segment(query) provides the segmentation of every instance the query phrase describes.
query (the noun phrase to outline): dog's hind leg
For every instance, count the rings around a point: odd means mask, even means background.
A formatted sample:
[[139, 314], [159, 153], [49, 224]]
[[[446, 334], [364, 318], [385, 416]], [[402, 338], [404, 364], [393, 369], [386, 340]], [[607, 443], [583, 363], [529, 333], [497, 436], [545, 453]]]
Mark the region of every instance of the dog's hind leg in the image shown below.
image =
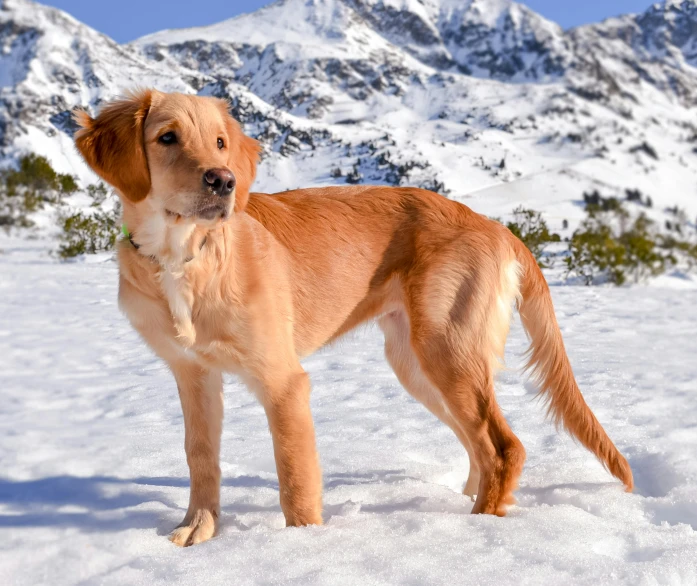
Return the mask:
[[223, 415], [222, 375], [220, 371], [207, 369], [195, 363], [184, 362], [170, 365], [176, 379], [183, 411], [185, 427], [185, 449], [190, 472], [190, 499], [188, 508], [184, 521], [170, 534], [170, 540], [177, 545], [188, 546], [210, 539], [216, 533], [220, 508], [220, 486], [221, 474], [219, 464], [220, 443]]
[[[453, 254], [435, 270], [408, 284], [407, 307], [411, 332], [409, 341], [425, 376], [439, 391], [447, 411], [457, 427], [463, 430], [477, 461], [480, 476], [473, 513], [505, 515], [507, 505], [514, 502], [513, 494], [525, 460], [525, 450], [506, 422], [496, 401], [494, 386], [494, 375], [502, 359], [512, 311], [512, 305], [518, 290], [517, 262], [505, 258], [506, 250], [491, 249], [489, 258], [469, 267], [459, 255]], [[467, 488], [471, 493], [474, 487], [471, 482]]]
[[476, 456], [470, 440], [463, 429], [452, 416], [440, 392], [428, 379], [422, 370], [417, 357], [411, 347], [410, 336], [410, 327], [408, 317], [404, 311], [398, 310], [382, 316], [378, 323], [385, 336], [385, 355], [401, 384], [414, 398], [420, 402], [434, 415], [452, 430], [468, 453], [470, 469], [463, 493], [473, 499], [478, 491], [480, 474]]
[[416, 352], [427, 375], [441, 391], [448, 412], [457, 426], [463, 429], [476, 455], [479, 474], [478, 487], [473, 487], [474, 477], [465, 490], [476, 491], [477, 498], [472, 512], [505, 515], [506, 505], [514, 503], [513, 494], [525, 460], [525, 451], [521, 443], [511, 430], [501, 412], [495, 398], [492, 374], [489, 369], [486, 357], [474, 354], [463, 364], [457, 364], [446, 348], [423, 350], [431, 344], [427, 341]]

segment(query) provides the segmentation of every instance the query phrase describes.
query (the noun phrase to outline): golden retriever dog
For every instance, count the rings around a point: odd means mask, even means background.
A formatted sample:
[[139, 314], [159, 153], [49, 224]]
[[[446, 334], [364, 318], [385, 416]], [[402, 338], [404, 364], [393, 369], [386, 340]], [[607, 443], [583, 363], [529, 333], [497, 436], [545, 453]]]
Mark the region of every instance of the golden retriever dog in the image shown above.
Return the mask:
[[76, 146], [90, 167], [120, 194], [127, 237], [118, 244], [120, 307], [148, 345], [168, 364], [176, 380], [185, 420], [185, 449], [191, 480], [190, 503], [184, 519], [171, 535], [172, 542], [186, 547], [212, 538], [218, 525], [220, 479], [219, 455], [223, 410], [223, 372], [238, 374], [265, 409], [272, 436], [280, 490], [280, 503], [288, 527], [322, 523], [322, 482], [309, 403], [310, 384], [300, 360], [368, 320], [376, 320], [384, 333], [386, 357], [404, 388], [452, 430], [469, 454], [470, 471], [463, 493], [475, 499], [472, 512], [504, 516], [523, 467], [526, 452], [504, 418], [495, 398], [494, 376], [501, 363], [514, 304], [532, 341], [529, 363], [554, 420], [594, 454], [631, 491], [632, 471], [586, 404], [577, 386], [556, 320], [548, 286], [532, 254], [504, 226], [440, 195], [416, 188], [362, 186], [304, 189], [269, 195], [250, 192], [259, 153], [258, 142], [244, 135], [224, 100], [148, 90], [105, 105], [96, 118], [77, 111]]

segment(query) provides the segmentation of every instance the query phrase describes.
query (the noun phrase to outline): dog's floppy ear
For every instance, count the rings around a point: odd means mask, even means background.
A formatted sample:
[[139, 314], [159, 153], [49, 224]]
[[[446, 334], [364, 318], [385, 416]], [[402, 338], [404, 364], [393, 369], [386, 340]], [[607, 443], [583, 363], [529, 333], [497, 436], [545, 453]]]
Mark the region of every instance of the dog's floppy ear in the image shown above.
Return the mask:
[[227, 131], [229, 142], [229, 149], [228, 166], [235, 176], [236, 180], [235, 203], [235, 212], [242, 212], [247, 204], [251, 187], [256, 175], [256, 169], [259, 158], [260, 148], [258, 141], [247, 136], [242, 131], [238, 122], [232, 118], [228, 111], [228, 103], [223, 101], [222, 106], [225, 112]]
[[105, 181], [113, 186], [126, 197], [135, 202], [141, 201], [149, 194], [151, 184], [144, 143], [144, 122], [151, 104], [152, 92], [147, 90], [107, 104], [93, 120], [84, 110], [74, 112], [74, 119], [81, 128], [75, 135], [76, 146], [88, 165]]

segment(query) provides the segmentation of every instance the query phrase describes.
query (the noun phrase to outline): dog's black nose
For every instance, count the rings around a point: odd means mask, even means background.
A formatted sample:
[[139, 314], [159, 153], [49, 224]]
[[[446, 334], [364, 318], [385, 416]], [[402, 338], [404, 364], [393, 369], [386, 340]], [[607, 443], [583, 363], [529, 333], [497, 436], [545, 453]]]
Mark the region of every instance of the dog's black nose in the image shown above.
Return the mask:
[[231, 194], [235, 187], [236, 183], [236, 179], [233, 173], [227, 169], [221, 168], [210, 169], [205, 172], [203, 176], [203, 181], [204, 187], [209, 189], [214, 193], [220, 196], [227, 196]]

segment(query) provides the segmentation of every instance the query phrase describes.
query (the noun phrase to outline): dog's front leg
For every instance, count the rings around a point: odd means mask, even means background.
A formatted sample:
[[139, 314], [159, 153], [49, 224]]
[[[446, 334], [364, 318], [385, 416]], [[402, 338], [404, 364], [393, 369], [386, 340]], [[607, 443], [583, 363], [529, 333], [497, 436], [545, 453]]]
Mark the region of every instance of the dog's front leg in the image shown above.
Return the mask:
[[190, 471], [190, 498], [188, 510], [183, 521], [170, 535], [171, 541], [177, 545], [188, 546], [210, 539], [216, 532], [220, 507], [220, 482], [221, 476], [219, 464], [220, 441], [222, 429], [223, 410], [222, 375], [220, 371], [207, 369], [193, 362], [170, 364], [176, 379], [183, 411], [185, 427], [185, 446], [187, 461]]
[[321, 473], [315, 443], [314, 427], [309, 403], [310, 387], [308, 375], [298, 366], [299, 371], [287, 376], [281, 377], [278, 382], [264, 385], [262, 401], [264, 405], [272, 435], [280, 490], [280, 504], [285, 516], [287, 526], [300, 526], [314, 524], [322, 524], [322, 486]]

